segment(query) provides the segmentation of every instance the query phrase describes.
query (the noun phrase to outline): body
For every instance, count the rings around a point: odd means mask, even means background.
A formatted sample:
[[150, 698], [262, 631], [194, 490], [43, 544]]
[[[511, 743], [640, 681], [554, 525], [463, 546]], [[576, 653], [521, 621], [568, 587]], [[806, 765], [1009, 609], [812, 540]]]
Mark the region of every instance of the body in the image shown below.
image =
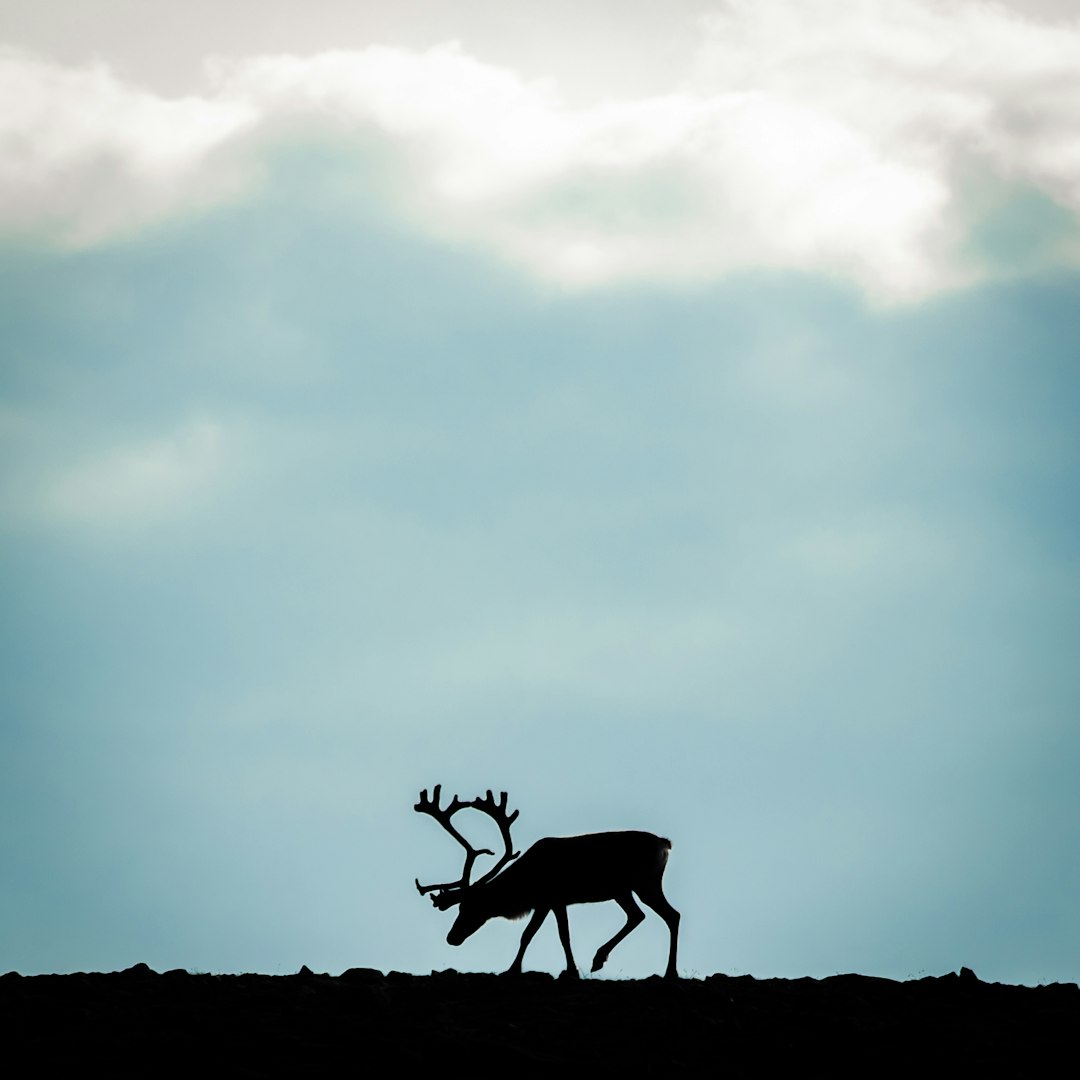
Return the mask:
[[592, 966], [594, 973], [603, 966], [611, 950], [645, 918], [633, 895], [660, 914], [672, 932], [666, 976], [674, 978], [679, 914], [667, 901], [660, 886], [671, 845], [670, 841], [647, 832], [627, 831], [543, 838], [488, 883], [470, 890], [461, 898], [458, 916], [446, 940], [458, 946], [492, 917], [518, 918], [533, 912], [510, 972], [520, 972], [525, 950], [549, 912], [554, 911], [567, 962], [566, 976], [577, 977], [577, 969], [571, 952], [566, 907], [571, 904], [616, 900], [627, 914], [627, 924], [595, 954]]

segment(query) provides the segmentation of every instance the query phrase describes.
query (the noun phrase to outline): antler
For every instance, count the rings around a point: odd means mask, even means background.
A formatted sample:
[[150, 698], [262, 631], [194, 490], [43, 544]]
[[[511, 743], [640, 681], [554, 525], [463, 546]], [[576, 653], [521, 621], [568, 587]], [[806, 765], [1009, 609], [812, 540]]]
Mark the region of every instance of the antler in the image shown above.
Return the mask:
[[414, 811], [431, 815], [466, 850], [465, 861], [461, 877], [457, 882], [422, 885], [415, 879], [416, 886], [421, 895], [438, 890], [438, 895], [432, 897], [433, 904], [443, 909], [460, 899], [460, 892], [468, 887], [472, 868], [476, 858], [481, 854], [494, 855], [490, 849], [475, 849], [453, 826], [450, 819], [460, 810], [472, 806], [471, 802], [461, 801], [456, 794], [445, 809], [440, 808], [441, 785], [435, 785], [430, 800], [426, 789], [421, 790], [419, 802], [414, 806]]
[[414, 806], [414, 811], [431, 815], [465, 849], [466, 855], [461, 878], [455, 882], [423, 885], [415, 878], [416, 887], [421, 895], [437, 892], [431, 899], [434, 905], [443, 910], [459, 902], [465, 890], [471, 886], [469, 880], [474, 862], [480, 854], [495, 856], [491, 849], [476, 849], [452, 826], [451, 819], [460, 809], [475, 808], [487, 814], [498, 824], [504, 843], [504, 852], [497, 863], [474, 884], [478, 885], [489, 881], [509, 862], [521, 853], [513, 851], [510, 828], [520, 811], [507, 814], [507, 793], [502, 791], [500, 801], [496, 803], [491, 790], [487, 791], [486, 797], [464, 802], [455, 794], [445, 809], [440, 807], [441, 785], [435, 785], [430, 800], [426, 789], [421, 790], [419, 802]]
[[492, 817], [499, 826], [504, 841], [504, 852], [497, 863], [482, 876], [475, 884], [480, 885], [490, 880], [508, 863], [519, 856], [520, 852], [514, 852], [510, 831], [510, 827], [519, 815], [519, 811], [515, 810], [507, 815], [507, 805], [508, 797], [505, 791], [500, 793], [500, 803], [496, 804], [491, 790], [489, 788], [485, 798], [478, 798], [472, 801], [471, 805]]

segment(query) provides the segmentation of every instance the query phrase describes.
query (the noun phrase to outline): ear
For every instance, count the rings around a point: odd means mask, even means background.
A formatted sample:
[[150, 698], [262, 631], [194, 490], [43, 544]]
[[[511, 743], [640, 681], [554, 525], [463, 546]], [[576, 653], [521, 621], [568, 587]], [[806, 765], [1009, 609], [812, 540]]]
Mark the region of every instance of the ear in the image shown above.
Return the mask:
[[458, 891], [453, 892], [444, 892], [437, 895], [432, 895], [431, 899], [434, 906], [440, 910], [446, 910], [453, 906], [460, 904], [464, 892]]

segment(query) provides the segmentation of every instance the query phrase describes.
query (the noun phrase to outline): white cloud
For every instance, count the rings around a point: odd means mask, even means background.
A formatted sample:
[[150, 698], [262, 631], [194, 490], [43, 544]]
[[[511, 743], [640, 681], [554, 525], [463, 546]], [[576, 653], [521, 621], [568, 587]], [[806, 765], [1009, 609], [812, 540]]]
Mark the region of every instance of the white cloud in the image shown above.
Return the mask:
[[38, 502], [38, 511], [51, 520], [73, 524], [109, 527], [139, 525], [177, 518], [189, 511], [218, 481], [225, 464], [226, 436], [221, 424], [207, 419], [192, 420], [172, 433], [149, 440], [112, 447], [63, 468], [43, 483]]
[[843, 125], [855, 138], [887, 159], [946, 178], [967, 160], [976, 159], [1007, 177], [1030, 182], [1080, 212], [1080, 27], [1037, 23], [1001, 6], [974, 0], [770, 0], [754, 3], [732, 0], [704, 22], [708, 36], [692, 81], [701, 92], [728, 94], [751, 88], [777, 99], [794, 101]]
[[212, 173], [206, 166], [209, 154], [244, 131], [255, 117], [242, 102], [203, 98], [165, 99], [122, 83], [103, 65], [70, 70], [11, 50], [0, 51], [0, 164], [0, 220], [9, 227], [58, 229], [68, 241], [91, 242], [196, 202], [220, 196], [232, 186], [235, 178], [221, 168]]
[[299, 127], [382, 145], [394, 172], [396, 208], [422, 229], [487, 250], [549, 280], [573, 286], [642, 278], [703, 279], [743, 268], [788, 268], [837, 275], [885, 301], [911, 299], [978, 279], [987, 272], [967, 241], [985, 190], [1031, 189], [1080, 214], [1080, 27], [1037, 23], [991, 3], [919, 0], [732, 0], [703, 21], [701, 50], [683, 86], [669, 95], [569, 108], [552, 82], [529, 82], [447, 45], [421, 52], [377, 46], [358, 51], [216, 62], [208, 67], [210, 89], [204, 97], [170, 101], [125, 86], [103, 69], [69, 71], [13, 54], [3, 57], [8, 100], [28, 102], [4, 121], [0, 176], [9, 212], [63, 221], [81, 239], [210, 195], [236, 179], [238, 157], [220, 152], [239, 143], [250, 154], [259, 141], [287, 137]]

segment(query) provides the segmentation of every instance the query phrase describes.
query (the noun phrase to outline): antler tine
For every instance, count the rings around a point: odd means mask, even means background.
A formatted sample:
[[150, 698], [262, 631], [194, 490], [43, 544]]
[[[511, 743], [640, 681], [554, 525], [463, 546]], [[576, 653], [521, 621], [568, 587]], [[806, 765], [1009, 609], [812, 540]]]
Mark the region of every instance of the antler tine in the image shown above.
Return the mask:
[[441, 784], [436, 784], [433, 789], [433, 796], [429, 799], [426, 788], [420, 792], [419, 802], [414, 807], [415, 811], [429, 814], [441, 821], [446, 820], [459, 810], [470, 805], [470, 803], [461, 801], [456, 794], [452, 798], [451, 802], [444, 810], [440, 808], [439, 804], [441, 800]]
[[479, 797], [473, 800], [470, 805], [491, 817], [498, 825], [503, 838], [504, 852], [496, 864], [481, 876], [475, 884], [480, 885], [490, 880], [508, 863], [519, 856], [520, 852], [514, 852], [510, 829], [520, 812], [516, 810], [507, 814], [508, 795], [505, 791], [501, 792], [499, 800], [496, 804], [492, 791], [488, 789], [484, 798]]
[[463, 801], [455, 794], [446, 808], [441, 808], [441, 783], [432, 788], [432, 798], [428, 798], [427, 789], [422, 790], [418, 801], [414, 806], [415, 811], [432, 816], [465, 849], [466, 855], [461, 878], [454, 882], [421, 885], [418, 879], [414, 879], [419, 893], [423, 895], [437, 890], [439, 895], [432, 897], [432, 903], [443, 909], [456, 902], [461, 891], [468, 887], [473, 864], [480, 854], [495, 855], [490, 849], [475, 849], [453, 826], [451, 819], [459, 810], [474, 806], [473, 802]]

